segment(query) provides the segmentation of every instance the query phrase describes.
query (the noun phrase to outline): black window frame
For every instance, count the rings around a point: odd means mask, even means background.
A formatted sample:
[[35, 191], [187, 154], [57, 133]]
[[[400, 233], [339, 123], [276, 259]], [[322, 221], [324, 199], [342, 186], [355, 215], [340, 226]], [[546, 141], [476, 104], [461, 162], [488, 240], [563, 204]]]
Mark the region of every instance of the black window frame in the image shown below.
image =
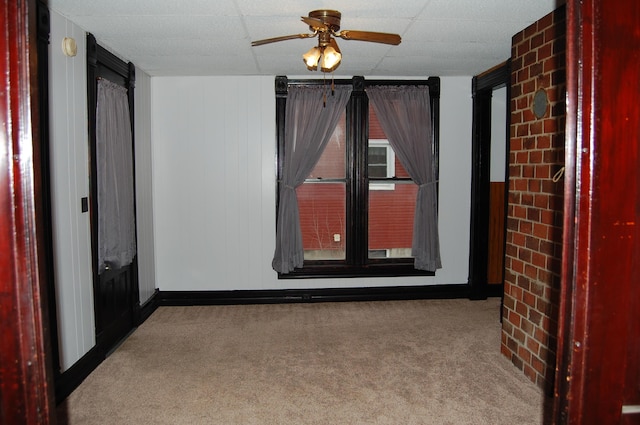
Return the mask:
[[[298, 268], [288, 273], [278, 273], [278, 279], [358, 277], [432, 276], [435, 272], [414, 269], [414, 258], [394, 258], [374, 259], [368, 258], [367, 238], [368, 234], [368, 180], [367, 175], [368, 116], [369, 102], [365, 91], [367, 87], [379, 85], [392, 86], [428, 86], [431, 100], [433, 147], [437, 181], [439, 173], [440, 77], [416, 80], [381, 80], [377, 79], [367, 80], [363, 77], [357, 76], [350, 79], [337, 79], [330, 81], [326, 79], [289, 79], [285, 76], [278, 76], [275, 81], [276, 101], [276, 128], [277, 148], [276, 159], [277, 177], [276, 209], [282, 174], [286, 100], [288, 87], [294, 85], [325, 85], [329, 96], [332, 85], [352, 84], [352, 93], [346, 109], [347, 152], [346, 157], [347, 174], [346, 225], [347, 245], [344, 260], [305, 260], [303, 268]], [[385, 181], [393, 182], [399, 180], [393, 178], [385, 179], [375, 178], [376, 182]], [[356, 239], [352, 235], [361, 235]]]

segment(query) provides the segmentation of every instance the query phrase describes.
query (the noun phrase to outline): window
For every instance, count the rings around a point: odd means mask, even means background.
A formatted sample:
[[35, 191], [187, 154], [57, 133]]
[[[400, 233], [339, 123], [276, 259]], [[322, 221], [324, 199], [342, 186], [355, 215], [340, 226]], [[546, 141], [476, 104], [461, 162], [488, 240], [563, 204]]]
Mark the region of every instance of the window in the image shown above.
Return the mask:
[[[341, 276], [433, 275], [433, 273], [414, 269], [411, 254], [414, 214], [418, 186], [413, 182], [395, 154], [367, 98], [365, 87], [371, 85], [428, 85], [430, 90], [434, 145], [430, 148], [437, 153], [439, 82], [437, 78], [418, 81], [377, 81], [365, 82], [361, 76], [350, 80], [336, 80], [335, 84], [354, 84], [350, 100], [320, 158], [307, 178], [296, 190], [304, 251], [304, 266], [289, 273], [278, 275], [282, 278]], [[285, 95], [287, 84], [310, 84], [308, 80], [281, 82], [277, 116], [278, 139], [278, 173], [280, 178], [282, 164]]]
[[[370, 180], [378, 178], [381, 179], [393, 178], [395, 175], [395, 155], [387, 139], [374, 139], [368, 138], [368, 176]], [[392, 183], [370, 183], [370, 190], [393, 190], [396, 186]], [[370, 115], [371, 117], [371, 108]]]

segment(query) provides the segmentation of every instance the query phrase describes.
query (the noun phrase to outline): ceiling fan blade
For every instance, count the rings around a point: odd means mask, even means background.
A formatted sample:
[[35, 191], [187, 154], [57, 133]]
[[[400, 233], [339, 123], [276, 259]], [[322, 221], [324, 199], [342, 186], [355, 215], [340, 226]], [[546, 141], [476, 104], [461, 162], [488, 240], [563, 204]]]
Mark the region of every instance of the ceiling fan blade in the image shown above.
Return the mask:
[[302, 38], [307, 38], [314, 37], [315, 34], [304, 33], [302, 34], [296, 34], [290, 35], [271, 38], [254, 41], [250, 44], [253, 46], [258, 46], [270, 43], [288, 40]]
[[301, 20], [310, 26], [311, 28], [319, 30], [328, 30], [329, 28], [327, 25], [320, 20], [316, 18], [310, 17], [301, 17]]
[[394, 45], [398, 45], [401, 41], [401, 37], [396, 34], [376, 32], [363, 31], [349, 30], [343, 30], [335, 35], [347, 40], [354, 40], [365, 41], [388, 44]]

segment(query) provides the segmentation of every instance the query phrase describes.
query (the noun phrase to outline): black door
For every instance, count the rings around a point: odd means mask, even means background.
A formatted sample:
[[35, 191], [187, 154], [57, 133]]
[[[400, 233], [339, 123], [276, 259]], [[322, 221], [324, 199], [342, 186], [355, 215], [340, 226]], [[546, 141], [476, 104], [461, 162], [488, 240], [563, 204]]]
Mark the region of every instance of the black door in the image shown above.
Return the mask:
[[[99, 258], [100, 245], [104, 243], [99, 236], [111, 231], [105, 223], [104, 214], [117, 214], [116, 210], [103, 203], [98, 205], [98, 190], [110, 190], [108, 185], [101, 183], [98, 170], [101, 164], [101, 154], [97, 146], [96, 137], [98, 90], [98, 81], [105, 79], [127, 90], [130, 122], [131, 127], [130, 150], [133, 159], [133, 90], [135, 82], [135, 67], [130, 63], [125, 63], [97, 44], [95, 39], [90, 33], [87, 37], [89, 130], [90, 136], [91, 178], [91, 210], [93, 275], [96, 340], [97, 349], [104, 355], [114, 348], [136, 325], [136, 315], [139, 305], [138, 276], [136, 255], [123, 262], [103, 262]], [[132, 177], [126, 179], [126, 184], [130, 184], [131, 191], [135, 195], [135, 182], [133, 176], [133, 160], [128, 174]], [[135, 223], [128, 233], [132, 233], [135, 242]], [[135, 196], [133, 204], [135, 218]]]

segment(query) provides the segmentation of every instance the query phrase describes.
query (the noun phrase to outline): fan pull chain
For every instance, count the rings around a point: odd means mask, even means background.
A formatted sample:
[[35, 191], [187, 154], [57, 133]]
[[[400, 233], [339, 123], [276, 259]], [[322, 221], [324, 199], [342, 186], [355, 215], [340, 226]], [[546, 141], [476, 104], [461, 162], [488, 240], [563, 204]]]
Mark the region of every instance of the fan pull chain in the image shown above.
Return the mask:
[[[326, 107], [327, 93], [327, 89], [326, 74], [327, 73], [323, 72], [323, 88], [324, 86], [323, 95], [323, 107]], [[331, 72], [331, 96], [335, 96], [335, 85], [334, 76], [333, 72]]]
[[326, 107], [326, 73], [323, 72], [323, 107]]

